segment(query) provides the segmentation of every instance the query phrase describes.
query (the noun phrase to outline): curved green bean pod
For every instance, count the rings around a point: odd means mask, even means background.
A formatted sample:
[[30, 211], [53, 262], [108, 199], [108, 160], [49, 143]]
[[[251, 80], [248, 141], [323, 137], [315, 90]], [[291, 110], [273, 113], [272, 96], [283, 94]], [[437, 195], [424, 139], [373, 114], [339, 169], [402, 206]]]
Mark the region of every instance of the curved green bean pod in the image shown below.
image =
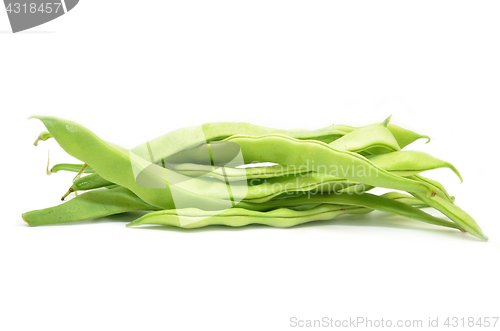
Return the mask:
[[424, 194], [430, 196], [434, 194], [428, 186], [419, 182], [395, 175], [376, 165], [366, 158], [355, 153], [344, 151], [339, 151], [322, 142], [306, 140], [301, 141], [289, 137], [277, 135], [271, 135], [262, 137], [234, 136], [224, 140], [236, 143], [240, 148], [246, 163], [257, 161], [262, 162], [271, 162], [299, 167], [324, 166], [329, 167], [334, 166], [339, 174], [338, 177], [374, 186]]
[[149, 205], [140, 199], [130, 191], [124, 188], [117, 188], [110, 190], [95, 190], [84, 193], [66, 202], [54, 207], [38, 210], [28, 212], [22, 215], [25, 222], [32, 226], [72, 222], [80, 221], [102, 217], [125, 212], [143, 210], [158, 210], [158, 208]]
[[[398, 146], [402, 148], [414, 141], [421, 138], [426, 138], [430, 140], [429, 136], [424, 136], [389, 123], [390, 116], [383, 123], [379, 123], [357, 128], [344, 125], [334, 125], [317, 130], [307, 130], [299, 129], [285, 130], [269, 128], [245, 123], [236, 123], [228, 122], [208, 123], [200, 126], [196, 126], [178, 129], [133, 148], [131, 152], [139, 157], [154, 163], [159, 163], [162, 159], [166, 159], [175, 154], [184, 150], [203, 144], [216, 141], [221, 141], [236, 135], [261, 136], [275, 134], [287, 136], [302, 140], [316, 140], [329, 143], [347, 134], [357, 130], [363, 130], [368, 127], [381, 126], [386, 126], [396, 140]], [[171, 161], [177, 163], [186, 163], [185, 159], [178, 162]]]
[[389, 129], [383, 126], [368, 126], [356, 130], [343, 136], [329, 144], [334, 149], [358, 153], [362, 152], [377, 153], [399, 151], [400, 147]]
[[[209, 165], [208, 151], [209, 145], [202, 145], [190, 151], [199, 155], [193, 155], [192, 158], [199, 162], [204, 160], [206, 164], [174, 163], [167, 164], [169, 168], [180, 173], [191, 176], [208, 176], [220, 179], [226, 181], [235, 181], [258, 178], [270, 178], [280, 176], [293, 175], [293, 174], [309, 172], [309, 169], [297, 169], [297, 167], [283, 166], [257, 167], [242, 169], [227, 167], [222, 168]], [[339, 150], [355, 152], [383, 150], [391, 152], [400, 150], [399, 146], [389, 130], [383, 126], [366, 126], [345, 135], [329, 144], [333, 148]], [[181, 157], [173, 158], [176, 163], [182, 159], [182, 154]]]
[[[419, 134], [410, 130], [405, 129], [389, 122], [386, 126], [392, 134], [396, 140], [400, 148], [402, 149], [415, 141], [419, 139], [427, 139], [427, 144], [431, 140], [429, 136]], [[332, 128], [341, 131], [348, 133], [352, 132], [363, 127], [355, 127], [344, 125], [333, 125]], [[381, 125], [382, 123], [371, 124], [374, 126]]]
[[450, 163], [436, 158], [423, 152], [417, 151], [399, 151], [397, 152], [368, 156], [368, 159], [382, 168], [400, 176], [410, 176], [429, 170], [446, 167], [450, 169], [458, 176], [461, 181], [464, 181], [457, 169]]
[[[310, 209], [300, 210], [294, 210], [285, 208], [275, 209], [267, 212], [263, 212], [239, 208], [235, 208], [222, 211], [216, 215], [194, 208], [177, 210], [178, 211], [165, 210], [149, 213], [130, 223], [126, 226], [153, 225], [166, 225], [175, 226], [183, 228], [198, 228], [210, 225], [223, 225], [235, 227], [244, 226], [250, 224], [262, 224], [275, 227], [289, 227], [313, 221], [328, 220], [343, 214], [362, 213], [367, 213], [372, 210], [369, 208], [365, 208], [354, 205], [327, 205], [323, 204]], [[420, 219], [428, 223], [454, 228], [458, 227], [453, 223], [438, 219], [433, 220], [430, 214], [428, 219], [427, 217]], [[181, 223], [179, 216], [184, 219]], [[400, 204], [409, 207], [403, 203]]]
[[[274, 210], [267, 212], [261, 212], [237, 208], [234, 208], [222, 211], [214, 216], [210, 213], [203, 210], [192, 208], [177, 210], [165, 210], [149, 213], [130, 223], [126, 226], [151, 225], [168, 225], [183, 228], [198, 228], [210, 225], [224, 225], [234, 227], [239, 227], [251, 224], [260, 224], [275, 227], [290, 227], [314, 221], [329, 220], [335, 217], [345, 214], [355, 214], [370, 213], [369, 209], [360, 207], [331, 205], [321, 205], [311, 209], [298, 211], [284, 208]], [[180, 222], [179, 215], [185, 220]]]
[[198, 126], [187, 127], [172, 131], [164, 135], [151, 140], [132, 149], [131, 152], [138, 157], [153, 163], [158, 163], [172, 155], [187, 149], [203, 144], [214, 141], [220, 141], [237, 134], [252, 135], [257, 135], [280, 134], [290, 136], [299, 139], [309, 139], [330, 141], [342, 136], [346, 133], [331, 126], [316, 130], [308, 130], [298, 129], [286, 130], [276, 129], [245, 123], [221, 122], [209, 123]]
[[420, 205], [425, 204], [420, 200], [411, 198], [407, 196], [394, 192], [389, 195], [379, 196], [368, 193], [358, 194], [339, 193], [327, 194], [317, 194], [309, 196], [305, 196], [294, 198], [288, 198], [270, 201], [250, 207], [248, 204], [245, 204], [245, 209], [260, 210], [258, 211], [287, 207], [292, 207], [300, 205], [313, 204], [329, 204], [350, 205], [362, 207], [407, 217], [431, 224], [460, 229], [460, 227], [453, 223], [430, 215], [397, 199], [405, 198], [408, 202]]
[[435, 208], [453, 221], [463, 229], [473, 235], [479, 238], [484, 241], [488, 241], [488, 237], [484, 235], [478, 224], [475, 222], [473, 218], [464, 211], [449, 201], [437, 196], [430, 198], [426, 196], [419, 194], [415, 193], [411, 193], [412, 195], [421, 200], [431, 207]]
[[419, 139], [427, 139], [427, 144], [431, 140], [429, 136], [425, 135], [421, 135], [415, 132], [405, 129], [393, 124], [389, 123], [387, 127], [391, 132], [397, 141], [401, 149], [402, 149], [415, 141]]
[[[167, 166], [178, 173], [193, 177], [212, 177], [224, 181], [236, 181], [271, 178], [283, 176], [300, 175], [302, 176], [312, 171], [306, 167], [286, 166], [279, 165], [262, 167], [238, 168], [217, 166], [213, 167], [207, 164], [185, 163], [181, 164], [171, 163]], [[414, 180], [423, 181], [442, 190], [444, 189], [441, 184], [418, 175], [417, 173], [435, 169], [441, 167], [449, 167], [449, 163], [437, 159], [424, 153], [409, 151], [404, 151], [404, 153], [396, 155], [401, 156], [396, 165], [392, 165], [391, 160], [395, 155], [386, 155], [383, 157], [377, 157], [373, 156], [369, 158], [374, 164], [382, 168], [400, 176], [407, 177]], [[398, 168], [399, 165], [408, 167], [404, 170], [389, 170]], [[420, 161], [414, 165], [412, 158]]]
[[[377, 186], [408, 191], [413, 190], [423, 190], [432, 191], [423, 182], [418, 189], [415, 181], [407, 179], [391, 174], [384, 170], [384, 165], [380, 166], [377, 158], [373, 163], [358, 154], [336, 150], [322, 142], [305, 140], [299, 141], [290, 137], [274, 135], [260, 137], [240, 136], [232, 136], [224, 141], [236, 142], [241, 150], [246, 163], [259, 162], [272, 162], [281, 164], [285, 166], [292, 166], [312, 170], [311, 167], [324, 167], [328, 169], [332, 167], [342, 168], [336, 177], [348, 179], [352, 181], [365, 183], [373, 186]], [[234, 152], [222, 143], [209, 144], [191, 149], [190, 162], [204, 163], [206, 153], [202, 150], [211, 148], [213, 154], [217, 154], [219, 163], [224, 164], [228, 162], [233, 158]], [[356, 176], [357, 170], [364, 170], [364, 175]], [[393, 183], [399, 187], [387, 187], [389, 181]], [[385, 167], [391, 167], [390, 163], [386, 162]], [[366, 173], [371, 172], [371, 176]]]

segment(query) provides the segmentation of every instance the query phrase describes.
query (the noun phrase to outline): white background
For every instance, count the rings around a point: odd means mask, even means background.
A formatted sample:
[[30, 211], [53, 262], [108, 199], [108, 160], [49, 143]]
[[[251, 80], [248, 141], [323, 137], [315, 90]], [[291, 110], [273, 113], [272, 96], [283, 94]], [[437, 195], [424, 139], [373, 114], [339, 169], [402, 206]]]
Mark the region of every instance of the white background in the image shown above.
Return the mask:
[[[6, 12], [0, 9], [0, 107], [2, 114], [2, 217], [0, 227], [0, 330], [291, 330], [290, 317], [302, 319], [365, 317], [373, 319], [419, 319], [457, 317], [500, 316], [500, 228], [497, 210], [498, 114], [500, 110], [500, 2], [494, 1], [150, 1], [82, 0], [72, 11], [60, 18], [20, 34], [11, 34]], [[332, 123], [358, 125], [379, 122], [392, 113], [392, 122], [433, 137], [427, 146], [421, 140], [409, 146], [454, 163], [465, 179], [462, 185], [450, 170], [435, 170], [426, 175], [442, 180], [459, 205], [476, 219], [491, 240], [486, 244], [471, 236], [380, 213], [349, 217], [288, 229], [255, 226], [239, 229], [215, 227], [194, 231], [187, 230], [126, 228], [124, 222], [134, 217], [114, 217], [75, 224], [30, 228], [21, 219], [22, 212], [56, 205], [70, 184], [72, 175], [61, 173], [47, 177], [44, 172], [49, 147], [52, 164], [69, 160], [53, 141], [33, 146], [34, 139], [44, 128], [40, 122], [26, 118], [35, 114], [58, 116], [79, 122], [105, 139], [129, 148], [168, 131], [185, 126], [216, 121], [241, 121], [281, 128], [319, 128]]]

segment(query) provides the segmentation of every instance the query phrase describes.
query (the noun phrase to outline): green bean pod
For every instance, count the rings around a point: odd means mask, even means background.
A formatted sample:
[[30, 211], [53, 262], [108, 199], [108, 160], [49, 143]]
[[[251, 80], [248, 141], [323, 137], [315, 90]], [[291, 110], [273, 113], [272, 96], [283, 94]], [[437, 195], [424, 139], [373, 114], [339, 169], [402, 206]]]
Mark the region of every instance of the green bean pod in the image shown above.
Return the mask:
[[436, 158], [423, 152], [417, 151], [398, 151], [398, 152], [369, 156], [368, 159], [382, 168], [400, 176], [411, 176], [424, 171], [445, 167], [450, 169], [458, 176], [461, 181], [463, 180], [458, 170], [450, 163]]
[[158, 210], [158, 208], [149, 205], [145, 203], [130, 191], [123, 187], [110, 190], [95, 190], [84, 193], [72, 199], [57, 206], [40, 210], [31, 211], [22, 215], [25, 222], [32, 226], [72, 222], [80, 221], [103, 217], [124, 212], [137, 211], [145, 211]]
[[311, 209], [298, 211], [284, 208], [274, 210], [267, 212], [261, 212], [238, 208], [234, 208], [222, 211], [216, 215], [206, 211], [194, 208], [183, 209], [179, 210], [165, 210], [149, 213], [130, 223], [126, 226], [153, 225], [166, 225], [184, 228], [198, 228], [210, 225], [224, 225], [234, 227], [239, 227], [251, 224], [259, 224], [283, 228], [290, 227], [314, 221], [328, 220], [346, 214], [357, 214], [370, 213], [369, 209], [360, 207], [331, 205], [321, 205]]
[[[392, 134], [400, 148], [404, 147], [418, 139], [425, 138], [430, 141], [429, 137], [410, 131], [389, 123], [390, 116], [386, 121], [358, 128], [344, 125], [333, 125], [317, 130], [307, 130], [299, 129], [285, 130], [269, 128], [245, 123], [221, 122], [204, 124], [200, 126], [196, 126], [178, 129], [133, 148], [130, 152], [141, 158], [147, 160], [152, 163], [159, 163], [162, 159], [166, 159], [177, 153], [199, 145], [217, 141], [222, 141], [236, 135], [261, 136], [275, 134], [282, 135], [302, 140], [315, 140], [330, 143], [347, 134], [359, 130], [363, 130], [368, 127], [385, 126]], [[185, 160], [176, 161], [172, 160], [171, 162], [178, 163], [186, 163]]]
[[300, 129], [284, 130], [271, 128], [245, 123], [221, 122], [209, 123], [198, 126], [187, 127], [176, 130], [170, 132], [131, 149], [131, 153], [138, 157], [153, 163], [159, 163], [170, 156], [187, 149], [203, 144], [214, 141], [221, 141], [236, 134], [253, 135], [281, 134], [299, 139], [310, 139], [324, 141], [332, 141], [346, 134], [346, 132], [336, 129], [335, 126], [331, 126], [316, 130], [308, 130]]
[[[251, 205], [245, 204], [243, 208], [261, 211], [270, 210], [277, 208], [290, 207], [308, 204], [334, 204], [358, 206], [411, 218], [417, 220], [431, 224], [459, 229], [462, 229], [455, 224], [449, 221], [440, 219], [430, 215], [408, 204], [425, 205], [425, 203], [417, 199], [412, 199], [408, 196], [397, 192], [392, 192], [384, 196], [379, 196], [368, 193], [358, 194], [339, 193], [325, 194], [318, 194], [305, 196], [294, 198], [288, 198], [270, 201], [261, 204]], [[396, 201], [399, 199], [404, 199], [406, 200]], [[404, 203], [404, 201], [409, 202], [409, 204]]]
[[[132, 211], [154, 211], [159, 209], [145, 203], [130, 191], [120, 186], [119, 188], [106, 190], [95, 190], [84, 193], [60, 205], [40, 210], [31, 211], [23, 214], [23, 219], [31, 226], [36, 226], [80, 221], [103, 217], [115, 214]], [[420, 200], [395, 192], [384, 195], [388, 198], [404, 202], [411, 205], [418, 205], [423, 203]], [[308, 203], [310, 209], [316, 207]], [[273, 206], [267, 206], [267, 210], [272, 209]], [[251, 204], [247, 204], [245, 208], [250, 208]], [[302, 203], [302, 201], [297, 201], [297, 204]], [[260, 207], [265, 205], [255, 204]], [[335, 204], [331, 200], [330, 204]], [[352, 208], [352, 206], [347, 207]]]
[[[77, 173], [81, 170], [84, 165], [82, 164], [76, 164], [60, 163], [62, 164], [57, 164], [52, 167], [48, 173], [50, 174], [52, 173], [56, 173], [60, 171], [76, 172]], [[95, 173], [94, 170], [89, 167], [86, 167], [83, 171], [83, 173]]]
[[427, 144], [431, 140], [429, 136], [419, 134], [410, 130], [405, 129], [393, 124], [389, 123], [387, 127], [391, 132], [397, 141], [401, 149], [402, 149], [415, 141], [419, 139], [427, 139]]
[[[313, 171], [307, 167], [285, 166], [277, 165], [271, 166], [242, 168], [235, 168], [227, 166], [213, 166], [205, 164], [187, 163], [182, 164], [173, 163], [167, 164], [168, 168], [181, 174], [192, 177], [212, 177], [224, 181], [237, 181], [272, 178], [284, 176], [303, 176]], [[449, 163], [435, 158], [425, 153], [409, 151], [405, 151], [398, 160], [395, 165], [390, 162], [393, 156], [377, 157], [369, 158], [374, 164], [397, 175], [424, 182], [429, 184], [441, 190], [445, 189], [441, 184], [423, 177], [415, 174], [443, 167], [450, 167]], [[413, 162], [408, 162], [407, 155], [411, 155]], [[389, 170], [392, 169], [397, 169], [399, 164], [405, 170]]]
[[369, 160], [355, 153], [335, 150], [328, 145], [317, 141], [305, 140], [301, 141], [289, 137], [277, 135], [271, 135], [262, 137], [234, 136], [224, 141], [236, 143], [240, 148], [246, 163], [258, 161], [263, 162], [271, 162], [299, 167], [316, 167], [321, 170], [323, 166], [328, 168], [332, 167], [338, 173], [340, 178], [344, 178], [354, 182], [358, 182], [374, 186], [419, 193], [430, 196], [434, 194], [427, 185], [402, 177], [393, 174], [379, 167]]
[[[389, 122], [386, 126], [389, 131], [390, 131], [396, 140], [400, 148], [402, 149], [415, 141], [419, 139], [427, 139], [427, 144], [431, 140], [429, 136], [419, 134], [410, 130], [405, 129]], [[332, 128], [341, 131], [348, 133], [352, 132], [359, 129], [364, 127], [356, 127], [344, 125], [333, 125]], [[384, 123], [377, 123], [368, 126], [379, 126]]]
[[[149, 213], [130, 223], [126, 226], [153, 225], [166, 225], [184, 228], [198, 228], [213, 225], [223, 225], [235, 227], [244, 226], [251, 224], [261, 224], [276, 227], [290, 227], [313, 221], [328, 220], [344, 214], [363, 213], [368, 213], [373, 209], [361, 207], [354, 205], [342, 205], [322, 204], [310, 209], [302, 210], [294, 210], [286, 208], [275, 209], [267, 212], [263, 212], [239, 208], [234, 208], [215, 214], [194, 208], [177, 210], [164, 210]], [[419, 220], [434, 224], [454, 228], [458, 228], [455, 224], [447, 221], [425, 217]]]
[[92, 174], [76, 179], [66, 194], [62, 198], [61, 200], [64, 200], [66, 196], [73, 192], [84, 191], [110, 186], [115, 184], [111, 182], [106, 180], [96, 173], [92, 173]]
[[389, 129], [383, 126], [366, 126], [368, 127], [361, 128], [345, 135], [329, 144], [334, 149], [353, 152], [357, 153], [366, 152], [370, 154], [377, 154], [387, 152], [399, 151], [400, 147]]
[[[289, 137], [273, 135], [261, 137], [253, 137], [233, 136], [225, 141], [236, 142], [241, 149], [246, 163], [259, 162], [271, 162], [283, 164], [284, 166], [310, 170], [316, 169], [328, 169], [332, 166], [343, 168], [343, 171], [336, 172], [336, 177], [348, 179], [355, 182], [361, 182], [374, 186], [387, 187], [386, 179], [391, 177], [392, 183], [403, 182], [406, 189], [401, 186], [388, 188], [404, 190], [411, 190], [406, 184], [414, 185], [415, 181], [401, 178], [393, 175], [381, 169], [392, 166], [388, 161], [382, 166], [378, 166], [379, 160], [377, 159], [372, 163], [362, 156], [352, 153], [336, 150], [318, 141], [299, 141]], [[217, 154], [219, 163], [224, 164], [230, 161], [233, 157], [234, 152], [223, 143], [215, 143], [191, 149], [191, 161], [203, 163], [205, 154], [203, 150], [210, 148], [213, 154]], [[356, 176], [356, 169], [364, 170], [365, 174], [360, 176]], [[297, 156], [301, 158], [300, 162], [290, 159]], [[413, 173], [420, 171], [424, 168], [419, 166]], [[426, 182], [420, 188], [425, 190]], [[373, 172], [373, 177], [365, 173]], [[266, 153], [266, 155], [256, 155], [260, 153]], [[380, 185], [373, 185], [376, 181]], [[339, 165], [338, 160], [343, 160]], [[342, 158], [336, 157], [341, 154]], [[393, 167], [394, 171], [398, 169]], [[353, 171], [344, 171], [349, 169]]]
[[479, 226], [470, 215], [451, 202], [440, 197], [436, 196], [431, 198], [426, 196], [415, 193], [411, 193], [412, 195], [421, 200], [431, 207], [435, 208], [453, 221], [463, 229], [471, 234], [484, 241], [488, 241], [488, 237], [484, 234]]

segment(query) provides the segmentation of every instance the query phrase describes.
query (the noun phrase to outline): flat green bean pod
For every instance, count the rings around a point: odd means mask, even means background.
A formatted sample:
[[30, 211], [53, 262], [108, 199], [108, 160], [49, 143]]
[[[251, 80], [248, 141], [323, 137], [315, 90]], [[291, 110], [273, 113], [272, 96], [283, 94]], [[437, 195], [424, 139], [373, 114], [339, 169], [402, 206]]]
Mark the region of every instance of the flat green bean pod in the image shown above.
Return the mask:
[[488, 237], [484, 235], [478, 224], [475, 222], [473, 218], [464, 211], [449, 201], [437, 196], [430, 198], [426, 196], [415, 193], [411, 193], [412, 195], [421, 200], [431, 207], [432, 207], [438, 210], [453, 221], [463, 229], [471, 234], [484, 241], [488, 241]]
[[95, 190], [84, 193], [68, 201], [57, 206], [40, 210], [31, 211], [22, 215], [25, 222], [32, 226], [72, 222], [87, 220], [125, 212], [142, 210], [149, 211], [159, 209], [145, 203], [130, 191], [124, 188], [118, 188], [110, 190]]
[[[261, 212], [238, 208], [234, 208], [222, 211], [214, 216], [210, 213], [200, 209], [192, 208], [177, 210], [165, 210], [149, 213], [138, 219], [126, 225], [128, 226], [151, 225], [165, 225], [174, 226], [182, 228], [198, 228], [210, 225], [224, 225], [234, 227], [239, 227], [251, 224], [260, 224], [275, 227], [290, 227], [314, 221], [329, 220], [335, 217], [346, 214], [355, 214], [370, 213], [369, 209], [360, 207], [329, 205], [321, 205], [311, 209], [298, 211], [284, 208], [274, 210], [267, 212]], [[184, 221], [179, 220], [180, 215]]]
[[[191, 156], [186, 156], [186, 158], [207, 164], [185, 163], [181, 164], [173, 163], [167, 163], [167, 166], [173, 170], [189, 176], [207, 176], [217, 178], [224, 181], [238, 181], [247, 179], [264, 178], [268, 178], [307, 173], [308, 169], [280, 165], [264, 167], [241, 168], [223, 167], [209, 165], [208, 151], [209, 145], [200, 145], [186, 153], [195, 153]], [[400, 150], [399, 146], [389, 130], [383, 126], [367, 126], [351, 132], [329, 144], [333, 148], [339, 150], [355, 152], [369, 151], [382, 150], [389, 152]], [[174, 157], [173, 160], [180, 161], [183, 157], [181, 153], [179, 157]]]
[[[286, 208], [275, 209], [267, 212], [263, 212], [239, 208], [234, 208], [222, 211], [215, 215], [213, 215], [201, 210], [193, 208], [174, 211], [170, 210], [166, 210], [149, 213], [130, 223], [126, 226], [153, 225], [166, 225], [184, 228], [198, 228], [210, 225], [223, 225], [235, 227], [244, 226], [251, 224], [261, 224], [276, 227], [291, 227], [296, 225], [314, 221], [324, 220], [328, 220], [344, 214], [363, 213], [368, 213], [372, 209], [360, 207], [355, 205], [340, 205], [322, 204], [310, 209], [300, 210], [293, 210]], [[425, 222], [454, 228], [458, 227], [454, 224], [440, 219], [432, 220], [428, 220], [431, 218], [421, 218]], [[182, 216], [182, 221], [178, 218]]]
[[[419, 139], [427, 139], [426, 143], [430, 142], [429, 136], [419, 134], [410, 130], [405, 129], [389, 122], [386, 126], [395, 138], [400, 148], [402, 149], [415, 141]], [[356, 127], [344, 125], [333, 125], [332, 128], [341, 131], [348, 133], [352, 132], [359, 129], [364, 127]], [[383, 125], [383, 123], [377, 123], [370, 126], [376, 126]]]
[[310, 139], [324, 141], [331, 141], [342, 136], [347, 133], [337, 129], [333, 126], [326, 127], [318, 130], [308, 130], [300, 129], [284, 130], [271, 128], [245, 123], [222, 122], [204, 124], [200, 126], [195, 126], [178, 129], [133, 148], [130, 152], [141, 158], [147, 160], [152, 163], [160, 163], [162, 159], [165, 159], [174, 154], [193, 147], [215, 141], [220, 141], [237, 134], [252, 135], [257, 135], [280, 134], [300, 139]]
[[[304, 140], [300, 141], [289, 137], [277, 135], [271, 135], [262, 137], [234, 136], [224, 140], [236, 143], [240, 148], [246, 163], [257, 162], [272, 162], [285, 165], [293, 165], [297, 167], [315, 167], [320, 169], [324, 166], [334, 170], [338, 173], [340, 178], [375, 186], [423, 194], [430, 196], [434, 194], [427, 185], [402, 177], [393, 174], [376, 165], [369, 160], [355, 153], [335, 150], [328, 145], [317, 141]], [[335, 174], [330, 171], [331, 176]]]
[[[206, 153], [202, 150], [210, 148], [213, 154], [218, 154], [218, 163], [226, 164], [234, 158], [234, 152], [232, 146], [227, 146], [223, 142], [235, 142], [241, 150], [245, 163], [260, 162], [269, 162], [278, 163], [290, 167], [307, 169], [313, 171], [327, 169], [328, 173], [333, 168], [335, 177], [343, 178], [370, 185], [408, 191], [413, 190], [432, 192], [424, 183], [416, 184], [417, 182], [394, 175], [384, 170], [384, 167], [377, 166], [378, 160], [372, 162], [357, 154], [345, 151], [339, 151], [321, 142], [305, 140], [300, 141], [290, 137], [273, 135], [259, 137], [247, 136], [233, 136], [220, 143], [208, 144], [192, 148], [189, 158], [189, 162], [201, 163], [206, 162]], [[390, 188], [386, 185], [397, 185]], [[388, 162], [386, 166], [392, 166]], [[182, 159], [186, 158], [185, 154]]]
[[400, 147], [389, 129], [384, 126], [368, 126], [356, 130], [343, 136], [329, 144], [334, 149], [359, 153], [361, 152], [376, 153], [399, 151]]
[[397, 141], [401, 149], [402, 149], [415, 141], [419, 139], [427, 139], [426, 143], [430, 142], [431, 139], [426, 135], [421, 135], [415, 132], [405, 129], [393, 124], [389, 123], [387, 127], [391, 132]]
[[418, 205], [426, 204], [420, 200], [411, 198], [395, 192], [384, 196], [379, 196], [368, 193], [358, 194], [339, 193], [327, 194], [317, 194], [309, 196], [303, 196], [295, 198], [287, 198], [265, 202], [252, 207], [245, 205], [246, 210], [255, 208], [259, 211], [285, 207], [293, 207], [298, 205], [315, 204], [330, 204], [349, 205], [367, 208], [407, 217], [427, 223], [459, 229], [457, 225], [453, 223], [430, 215], [397, 199], [404, 199], [408, 202]]
[[[200, 145], [206, 145], [207, 143], [226, 140], [231, 137], [236, 135], [259, 136], [276, 134], [290, 137], [302, 140], [315, 140], [330, 143], [340, 138], [349, 133], [359, 130], [365, 130], [371, 127], [385, 127], [391, 132], [396, 144], [391, 141], [387, 146], [382, 146], [393, 148], [398, 145], [397, 150], [406, 146], [416, 140], [422, 138], [426, 138], [430, 141], [429, 137], [410, 131], [389, 123], [390, 117], [382, 123], [373, 124], [359, 128], [343, 125], [334, 125], [317, 130], [305, 130], [301, 129], [285, 130], [275, 129], [244, 123], [221, 122], [217, 123], [208, 123], [204, 125], [184, 128], [173, 131], [147, 142], [132, 149], [131, 152], [141, 158], [148, 160], [153, 163], [158, 163], [163, 159], [169, 159], [168, 162], [179, 163], [191, 163], [188, 159], [178, 158], [184, 154], [177, 155], [177, 157], [171, 158], [175, 154]], [[202, 149], [201, 153], [202, 163], [207, 164], [207, 151]], [[384, 148], [374, 146], [370, 154], [374, 154], [376, 149], [380, 150]]]
[[[177, 172], [184, 175], [194, 177], [212, 177], [224, 181], [236, 181], [271, 178], [283, 176], [304, 176], [312, 171], [306, 167], [284, 166], [278, 165], [261, 167], [241, 168], [235, 168], [227, 166], [213, 166], [205, 164], [188, 163], [180, 164], [172, 163], [167, 166]], [[375, 157], [368, 157], [373, 163], [381, 168], [389, 171], [400, 176], [407, 177], [414, 180], [423, 181], [442, 190], [444, 189], [441, 184], [417, 175], [417, 173], [435, 169], [441, 167], [448, 167], [450, 164], [427, 155], [427, 154], [418, 152], [406, 151], [402, 154], [397, 154], [402, 156], [394, 166], [391, 162], [393, 156]], [[408, 162], [408, 154], [420, 161], [415, 164]], [[389, 170], [396, 169], [398, 165], [402, 166], [406, 166], [405, 170]]]
[[369, 156], [368, 159], [380, 167], [400, 176], [411, 176], [426, 171], [446, 167], [450, 169], [463, 181], [462, 177], [456, 168], [450, 163], [436, 158], [423, 152], [417, 151], [398, 151], [398, 152]]

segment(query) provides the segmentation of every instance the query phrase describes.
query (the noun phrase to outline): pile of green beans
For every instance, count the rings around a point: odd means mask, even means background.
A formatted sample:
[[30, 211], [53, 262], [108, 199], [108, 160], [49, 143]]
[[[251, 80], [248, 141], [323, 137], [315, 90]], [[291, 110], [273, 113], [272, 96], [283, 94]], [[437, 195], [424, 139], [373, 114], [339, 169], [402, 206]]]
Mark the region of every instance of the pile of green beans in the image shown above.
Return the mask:
[[[25, 213], [22, 218], [31, 226], [88, 220], [131, 211], [146, 211], [143, 215], [126, 226], [155, 225], [197, 228], [212, 225], [243, 226], [249, 224], [263, 224], [276, 227], [288, 227], [312, 221], [327, 220], [345, 214], [363, 214], [376, 210], [406, 217], [431, 224], [460, 230], [483, 240], [488, 239], [474, 220], [454, 203], [454, 199], [439, 182], [422, 176], [422, 172], [439, 168], [449, 168], [462, 180], [460, 173], [452, 164], [421, 152], [402, 149], [416, 140], [428, 137], [389, 123], [390, 117], [383, 122], [359, 127], [332, 125], [316, 130], [280, 130], [243, 123], [220, 122], [178, 129], [129, 150], [101, 139], [86, 128], [76, 123], [54, 117], [33, 116], [43, 122], [48, 131], [41, 133], [35, 143], [53, 138], [70, 155], [80, 160], [81, 164], [58, 164], [47, 170], [47, 174], [69, 171], [78, 173], [63, 200], [74, 191], [75, 197], [57, 206]], [[397, 190], [378, 195], [367, 192], [376, 187]], [[421, 208], [434, 208], [448, 218], [434, 217]]]

